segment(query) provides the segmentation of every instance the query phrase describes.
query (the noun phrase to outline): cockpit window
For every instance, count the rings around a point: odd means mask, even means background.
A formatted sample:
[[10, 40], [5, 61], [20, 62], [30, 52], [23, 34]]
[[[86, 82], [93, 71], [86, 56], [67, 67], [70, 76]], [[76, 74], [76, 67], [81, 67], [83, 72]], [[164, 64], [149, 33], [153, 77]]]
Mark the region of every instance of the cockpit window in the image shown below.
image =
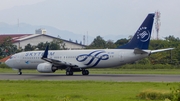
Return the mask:
[[11, 56], [10, 59], [14, 59], [15, 57], [16, 56]]
[[17, 57], [16, 55], [12, 55], [9, 59], [13, 59]]
[[8, 59], [12, 59], [13, 57], [12, 56]]

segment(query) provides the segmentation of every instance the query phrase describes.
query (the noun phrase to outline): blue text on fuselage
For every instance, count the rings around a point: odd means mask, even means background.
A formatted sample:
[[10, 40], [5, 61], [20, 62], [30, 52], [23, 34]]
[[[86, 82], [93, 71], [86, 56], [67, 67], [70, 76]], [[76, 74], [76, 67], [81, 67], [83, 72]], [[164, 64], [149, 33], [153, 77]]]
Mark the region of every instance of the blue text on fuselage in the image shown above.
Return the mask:
[[[32, 57], [30, 56], [37, 57], [43, 56], [44, 52], [28, 52], [24, 55], [27, 57]], [[54, 56], [55, 52], [48, 52], [49, 57], [50, 56]]]

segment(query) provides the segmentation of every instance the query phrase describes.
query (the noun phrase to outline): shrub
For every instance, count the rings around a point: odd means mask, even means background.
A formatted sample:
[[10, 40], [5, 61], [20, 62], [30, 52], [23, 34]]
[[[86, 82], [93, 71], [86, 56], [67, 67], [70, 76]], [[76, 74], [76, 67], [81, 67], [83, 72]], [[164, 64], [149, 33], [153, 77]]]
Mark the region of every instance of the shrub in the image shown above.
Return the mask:
[[172, 99], [172, 94], [170, 92], [166, 91], [152, 90], [147, 90], [140, 92], [137, 96], [138, 98], [148, 100], [159, 100]]
[[125, 65], [121, 66], [123, 67], [119, 67], [117, 68], [128, 69], [180, 69], [178, 66], [174, 66], [169, 64], [153, 64], [155, 65], [151, 64], [127, 64]]
[[175, 101], [180, 101], [180, 84], [179, 87], [177, 89], [174, 87], [169, 89], [173, 92], [171, 92], [172, 96], [172, 99], [170, 100]]
[[11, 68], [9, 67], [5, 64], [0, 64], [0, 68]]
[[176, 89], [175, 87], [171, 88], [170, 87], [170, 91], [166, 91], [154, 90], [147, 90], [140, 92], [137, 96], [137, 98], [147, 100], [163, 100], [168, 101], [166, 100], [171, 101], [180, 101], [180, 84], [179, 87]]

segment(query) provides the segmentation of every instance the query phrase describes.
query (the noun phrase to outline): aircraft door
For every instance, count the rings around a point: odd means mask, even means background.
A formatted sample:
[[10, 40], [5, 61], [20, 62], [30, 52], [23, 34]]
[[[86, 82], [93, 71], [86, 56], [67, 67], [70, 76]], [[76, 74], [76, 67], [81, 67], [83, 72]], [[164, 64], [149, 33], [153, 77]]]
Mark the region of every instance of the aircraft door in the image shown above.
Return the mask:
[[124, 62], [124, 57], [123, 56], [124, 52], [120, 52], [120, 62]]
[[21, 55], [19, 54], [18, 54], [14, 57], [17, 59], [15, 59], [17, 63], [20, 63], [21, 59]]

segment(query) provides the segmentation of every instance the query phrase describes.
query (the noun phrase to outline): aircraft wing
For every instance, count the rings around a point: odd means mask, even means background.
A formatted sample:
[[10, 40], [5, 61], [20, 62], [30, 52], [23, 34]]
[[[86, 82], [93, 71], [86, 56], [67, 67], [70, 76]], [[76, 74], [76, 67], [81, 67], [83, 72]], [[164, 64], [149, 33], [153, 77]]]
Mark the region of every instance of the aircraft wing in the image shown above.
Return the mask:
[[52, 64], [60, 66], [67, 65], [65, 66], [75, 67], [79, 67], [77, 65], [63, 61], [55, 60], [57, 59], [45, 58], [41, 58], [44, 60], [51, 63]]
[[60, 66], [64, 66], [62, 65], [73, 67], [78, 67], [76, 64], [70, 63], [63, 61], [58, 60], [49, 58], [47, 57], [48, 53], [48, 50], [49, 46], [47, 46], [43, 55], [41, 59], [42, 59], [52, 64]]
[[156, 50], [151, 50], [151, 53], [155, 53], [165, 51], [169, 50], [173, 50], [175, 48], [168, 48], [164, 49], [160, 49]]

